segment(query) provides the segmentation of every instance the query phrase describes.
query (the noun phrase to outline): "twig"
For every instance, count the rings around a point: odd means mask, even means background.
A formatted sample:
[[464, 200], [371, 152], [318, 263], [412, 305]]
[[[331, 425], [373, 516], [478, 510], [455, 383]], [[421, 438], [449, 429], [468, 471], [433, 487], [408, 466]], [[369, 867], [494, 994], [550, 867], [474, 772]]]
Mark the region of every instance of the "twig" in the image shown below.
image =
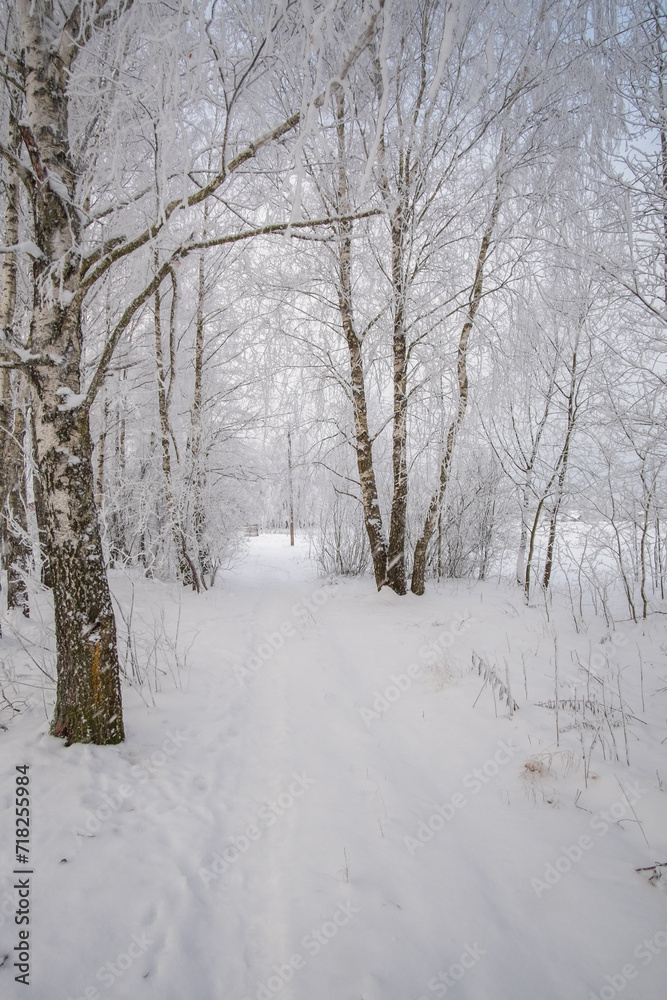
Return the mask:
[[622, 791], [626, 801], [632, 811], [636, 821], [640, 828], [645, 841], [650, 849], [649, 842], [647, 838], [642, 824], [638, 817], [633, 805], [632, 804], [629, 799], [628, 794], [624, 788], [617, 775], [615, 775], [618, 784]]

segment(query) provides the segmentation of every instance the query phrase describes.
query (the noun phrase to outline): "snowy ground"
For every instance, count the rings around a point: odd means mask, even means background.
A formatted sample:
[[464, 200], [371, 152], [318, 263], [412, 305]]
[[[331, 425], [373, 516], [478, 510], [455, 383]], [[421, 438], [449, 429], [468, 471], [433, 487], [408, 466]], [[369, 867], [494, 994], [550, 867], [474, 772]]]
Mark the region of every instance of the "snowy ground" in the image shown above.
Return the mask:
[[[0, 960], [18, 944], [13, 890], [15, 765], [30, 764], [32, 811], [30, 923], [31, 986], [15, 983], [12, 956], [0, 967], [0, 995], [38, 1000], [268, 1000], [413, 1000], [444, 995], [459, 1000], [663, 1000], [667, 992], [667, 894], [647, 867], [667, 860], [667, 673], [663, 617], [644, 625], [621, 624], [612, 636], [600, 621], [577, 635], [567, 606], [524, 608], [519, 594], [492, 584], [431, 586], [425, 598], [374, 592], [371, 579], [319, 581], [305, 546], [291, 551], [283, 535], [248, 540], [248, 557], [212, 591], [199, 597], [159, 583], [136, 582], [115, 574], [115, 593], [137, 632], [136, 667], [149, 672], [151, 684], [124, 688], [127, 740], [121, 747], [64, 746], [46, 734], [51, 694], [39, 692], [1, 732]], [[3, 641], [5, 671], [28, 671], [26, 656], [12, 636]], [[554, 698], [556, 660], [560, 699], [576, 698], [578, 707], [559, 711], [560, 746], [554, 711], [536, 704]], [[502, 688], [508, 679], [518, 710], [511, 715]]]

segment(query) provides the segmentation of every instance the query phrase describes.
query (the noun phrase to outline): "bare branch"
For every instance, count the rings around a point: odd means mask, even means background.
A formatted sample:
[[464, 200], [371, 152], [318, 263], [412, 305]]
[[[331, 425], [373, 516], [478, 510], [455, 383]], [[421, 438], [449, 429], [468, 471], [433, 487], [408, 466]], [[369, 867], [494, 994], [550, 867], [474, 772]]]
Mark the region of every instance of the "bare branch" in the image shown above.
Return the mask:
[[292, 229], [325, 226], [330, 226], [340, 223], [373, 217], [383, 214], [378, 208], [344, 216], [334, 216], [318, 219], [287, 223], [276, 223], [248, 231], [186, 245], [181, 250], [177, 252], [177, 256], [184, 256], [195, 250], [213, 247], [241, 241], [255, 236], [262, 235], [282, 233]]

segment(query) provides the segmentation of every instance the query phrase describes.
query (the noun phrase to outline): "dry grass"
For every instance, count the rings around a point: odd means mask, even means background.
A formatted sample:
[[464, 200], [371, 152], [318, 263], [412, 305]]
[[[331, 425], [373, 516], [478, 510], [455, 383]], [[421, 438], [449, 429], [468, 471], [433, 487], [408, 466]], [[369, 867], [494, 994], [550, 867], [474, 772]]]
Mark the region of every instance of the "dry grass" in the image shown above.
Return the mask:
[[524, 782], [525, 794], [537, 805], [539, 800], [546, 804], [554, 806], [558, 804], [558, 797], [556, 785], [559, 779], [569, 776], [578, 767], [578, 760], [572, 751], [560, 749], [542, 751], [532, 755], [525, 760], [520, 776]]

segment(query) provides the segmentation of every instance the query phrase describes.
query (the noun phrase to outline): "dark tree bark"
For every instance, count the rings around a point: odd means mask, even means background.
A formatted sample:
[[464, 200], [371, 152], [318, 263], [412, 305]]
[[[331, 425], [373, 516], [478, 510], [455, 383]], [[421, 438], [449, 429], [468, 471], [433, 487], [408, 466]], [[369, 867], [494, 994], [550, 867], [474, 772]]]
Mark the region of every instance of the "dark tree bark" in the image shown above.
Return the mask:
[[571, 444], [574, 433], [580, 405], [579, 395], [586, 368], [582, 372], [578, 357], [579, 331], [577, 331], [577, 338], [569, 369], [570, 377], [569, 387], [562, 391], [567, 401], [567, 420], [564, 442], [551, 475], [543, 490], [537, 505], [530, 534], [525, 574], [524, 591], [526, 602], [530, 597], [538, 528], [544, 511], [548, 504], [548, 500], [552, 500], [549, 519], [549, 529], [542, 585], [545, 591], [549, 586], [553, 565], [553, 555], [556, 536], [558, 516], [563, 497]]
[[[26, 118], [21, 126], [22, 137], [30, 156], [32, 172], [25, 180], [30, 196], [35, 241], [42, 255], [33, 264], [34, 298], [28, 347], [33, 358], [27, 369], [31, 383], [35, 433], [34, 445], [42, 489], [45, 526], [45, 547], [53, 582], [57, 652], [57, 698], [51, 732], [69, 742], [119, 743], [124, 738], [115, 622], [104, 562], [95, 500], [88, 412], [80, 397], [81, 325], [81, 260], [72, 250], [79, 242], [80, 220], [73, 207], [76, 177], [69, 155], [67, 77], [76, 52], [77, 23], [68, 24], [59, 49], [52, 46], [43, 4], [20, 0], [17, 5], [23, 54]], [[69, 21], [77, 18], [78, 6]]]
[[30, 437], [32, 450], [35, 461], [35, 470], [32, 481], [35, 509], [39, 538], [39, 549], [41, 557], [41, 583], [49, 589], [53, 589], [53, 579], [50, 565], [46, 550], [46, 513], [44, 499], [44, 494], [40, 477], [36, 467], [36, 457], [34, 444], [36, 437], [35, 429], [34, 412], [31, 407], [30, 414], [30, 427], [31, 433]]
[[[352, 221], [338, 223], [338, 271], [337, 292], [342, 326], [349, 353], [350, 367], [350, 381], [355, 433], [355, 447], [361, 492], [365, 526], [369, 541], [376, 584], [379, 591], [387, 582], [387, 549], [378, 497], [369, 428], [362, 349], [362, 341], [355, 328], [354, 322], [351, 268], [352, 260]], [[341, 215], [350, 215], [347, 179], [345, 168], [345, 106], [344, 95], [341, 88], [337, 88], [335, 96], [339, 163], [338, 190], [338, 210]]]

